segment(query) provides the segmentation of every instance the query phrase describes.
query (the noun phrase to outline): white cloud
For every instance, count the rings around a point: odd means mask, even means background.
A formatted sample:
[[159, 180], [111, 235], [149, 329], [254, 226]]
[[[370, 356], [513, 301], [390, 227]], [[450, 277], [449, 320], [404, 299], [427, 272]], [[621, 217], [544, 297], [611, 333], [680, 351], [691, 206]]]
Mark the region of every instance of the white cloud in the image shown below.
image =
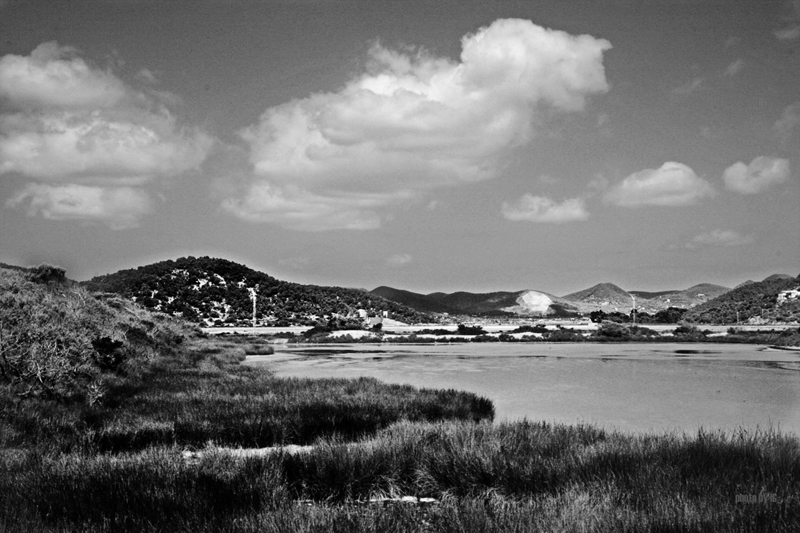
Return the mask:
[[[244, 219], [266, 221], [297, 229], [322, 229], [329, 227], [371, 228], [380, 225], [380, 209], [399, 198], [414, 198], [429, 189], [494, 177], [506, 152], [529, 141], [535, 133], [531, 125], [540, 105], [562, 111], [581, 111], [588, 96], [608, 90], [601, 57], [610, 46], [608, 41], [541, 28], [526, 20], [500, 20], [462, 39], [461, 61], [433, 57], [422, 51], [413, 54], [393, 51], [376, 44], [371, 50], [368, 72], [351, 80], [338, 92], [317, 94], [268, 109], [258, 123], [240, 132], [249, 146], [255, 179], [243, 197], [226, 200], [225, 207]], [[291, 210], [278, 198], [292, 199]]]
[[756, 158], [748, 165], [742, 162], [737, 162], [725, 170], [723, 178], [728, 189], [743, 194], [756, 194], [774, 185], [786, 181], [790, 174], [790, 167], [788, 159], [773, 158], [761, 156]]
[[7, 55], [0, 58], [0, 97], [4, 97], [13, 107], [25, 109], [96, 109], [114, 106], [127, 96], [127, 91], [123, 83], [112, 74], [92, 67], [77, 55], [77, 50], [70, 47], [61, 47], [55, 42], [46, 42], [34, 49], [29, 56]]
[[605, 200], [616, 205], [626, 207], [635, 207], [647, 205], [666, 206], [682, 206], [694, 204], [705, 197], [713, 195], [713, 189], [707, 181], [697, 176], [691, 168], [681, 163], [675, 162], [666, 162], [658, 169], [646, 169], [632, 174], [610, 189], [605, 195]]
[[792, 41], [797, 40], [800, 36], [800, 24], [795, 24], [795, 25], [780, 29], [773, 32], [776, 38], [782, 41]]
[[694, 237], [686, 244], [686, 248], [691, 249], [696, 249], [706, 247], [719, 247], [742, 246], [753, 242], [752, 236], [744, 236], [732, 230], [721, 230], [717, 229], [712, 231], [699, 234]]
[[672, 91], [673, 94], [682, 95], [688, 95], [694, 92], [702, 87], [705, 82], [705, 78], [700, 76], [699, 76], [688, 82], [685, 84], [675, 88]]
[[147, 83], [152, 84], [158, 84], [158, 79], [155, 73], [151, 70], [146, 68], [141, 68], [135, 77]]
[[784, 144], [788, 144], [792, 138], [794, 133], [800, 124], [800, 101], [798, 101], [785, 107], [780, 118], [776, 122], [773, 127], [773, 130], [778, 139]]
[[54, 186], [34, 184], [30, 184], [7, 201], [7, 206], [14, 207], [23, 204], [27, 204], [27, 211], [30, 216], [41, 214], [45, 219], [60, 220], [79, 220], [99, 222], [109, 225], [113, 229], [125, 229], [138, 226], [140, 218], [152, 210], [152, 203], [147, 193], [137, 188], [127, 187], [100, 187], [77, 185]]
[[728, 66], [725, 71], [724, 75], [729, 77], [734, 76], [741, 72], [744, 66], [744, 61], [741, 59], [737, 59]]
[[380, 226], [380, 219], [377, 214], [378, 209], [391, 201], [389, 195], [362, 193], [353, 193], [334, 196], [318, 195], [291, 185], [276, 187], [265, 181], [254, 183], [243, 198], [228, 198], [222, 204], [223, 209], [245, 220], [253, 222], [266, 222], [279, 224], [295, 229], [309, 231], [317, 231], [341, 229], [362, 230], [375, 229]]
[[508, 220], [547, 223], [561, 223], [586, 220], [590, 215], [586, 210], [584, 200], [578, 198], [568, 199], [559, 204], [548, 198], [526, 194], [514, 203], [504, 203], [502, 207], [503, 216]]
[[202, 134], [186, 136], [176, 128], [173, 117], [167, 112], [157, 114], [126, 109], [123, 113], [81, 112], [20, 113], [0, 115], [0, 174], [16, 172], [38, 180], [104, 184], [142, 184], [157, 177], [174, 176], [199, 166], [210, 147], [210, 139]]
[[[95, 68], [79, 57], [76, 50], [50, 41], [39, 46], [28, 56], [7, 55], [0, 58], [0, 100], [5, 111], [0, 117], [0, 174], [16, 174], [41, 182], [102, 187], [121, 187], [140, 186], [156, 179], [175, 176], [197, 168], [202, 163], [211, 147], [212, 139], [201, 132], [180, 125], [163, 103], [173, 101], [167, 93], [141, 93], [133, 90], [110, 72]], [[94, 200], [116, 201], [118, 196], [105, 194], [93, 196]], [[53, 207], [40, 210], [44, 215], [63, 212]], [[62, 195], [77, 188], [62, 187], [52, 189]], [[87, 220], [99, 218], [85, 210]], [[43, 195], [52, 201], [56, 192]], [[37, 189], [40, 197], [45, 189]]]
[[404, 253], [402, 254], [395, 254], [387, 258], [387, 265], [394, 267], [401, 267], [413, 262], [413, 258], [410, 254]]

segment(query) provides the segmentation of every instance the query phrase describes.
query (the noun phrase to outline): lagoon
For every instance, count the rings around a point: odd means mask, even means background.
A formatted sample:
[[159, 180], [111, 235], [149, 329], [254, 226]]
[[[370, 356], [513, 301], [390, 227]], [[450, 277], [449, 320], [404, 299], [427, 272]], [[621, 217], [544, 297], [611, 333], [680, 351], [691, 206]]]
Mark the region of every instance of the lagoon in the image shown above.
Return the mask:
[[686, 343], [621, 344], [510, 343], [411, 345], [328, 344], [320, 345], [277, 345], [274, 354], [248, 357], [247, 364], [264, 365], [280, 377], [374, 377], [388, 383], [407, 383], [418, 387], [463, 389], [483, 395], [494, 401], [497, 421], [524, 418], [571, 424], [585, 422], [626, 432], [666, 431], [695, 432], [701, 427], [707, 430], [744, 428], [761, 430], [771, 427], [800, 435], [800, 353], [754, 345]]

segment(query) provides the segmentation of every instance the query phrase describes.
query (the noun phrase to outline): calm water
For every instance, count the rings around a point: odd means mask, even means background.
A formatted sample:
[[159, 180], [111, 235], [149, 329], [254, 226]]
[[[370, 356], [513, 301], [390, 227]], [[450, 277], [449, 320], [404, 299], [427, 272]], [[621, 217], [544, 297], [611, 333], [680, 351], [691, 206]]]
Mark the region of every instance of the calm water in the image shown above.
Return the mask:
[[523, 418], [570, 423], [584, 421], [626, 431], [671, 430], [694, 432], [697, 428], [774, 427], [800, 435], [800, 353], [769, 349], [762, 346], [713, 344], [513, 344], [503, 343], [423, 346], [320, 345], [311, 347], [277, 347], [274, 355], [249, 357], [249, 364], [265, 365], [279, 376], [314, 377], [348, 377], [371, 376], [390, 383], [406, 383], [421, 387], [453, 388], [475, 392], [494, 400], [497, 420]]

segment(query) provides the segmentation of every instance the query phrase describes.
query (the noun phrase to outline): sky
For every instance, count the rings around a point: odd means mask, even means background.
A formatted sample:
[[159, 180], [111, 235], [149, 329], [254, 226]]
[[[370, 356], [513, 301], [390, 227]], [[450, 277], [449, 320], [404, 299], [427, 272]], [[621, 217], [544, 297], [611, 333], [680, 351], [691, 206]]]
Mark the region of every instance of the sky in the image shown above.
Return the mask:
[[22, 265], [58, 264], [77, 280], [186, 255], [223, 257], [288, 281], [370, 289], [383, 285], [424, 293], [538, 290], [559, 296], [608, 281], [628, 290], [680, 290], [702, 282], [731, 286], [777, 273], [800, 274], [800, 0], [106, 0], [56, 1], [0, 0], [0, 262]]

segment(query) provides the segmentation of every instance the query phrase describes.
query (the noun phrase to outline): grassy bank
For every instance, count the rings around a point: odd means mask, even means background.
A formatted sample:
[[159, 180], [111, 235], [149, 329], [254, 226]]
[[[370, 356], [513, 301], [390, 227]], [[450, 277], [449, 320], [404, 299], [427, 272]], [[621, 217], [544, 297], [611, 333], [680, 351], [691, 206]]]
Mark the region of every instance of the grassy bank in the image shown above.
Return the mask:
[[199, 339], [189, 341], [180, 354], [155, 358], [138, 370], [134, 376], [117, 376], [113, 382], [108, 379], [103, 403], [58, 403], [39, 398], [13, 402], [7, 397], [0, 421], [0, 446], [11, 448], [34, 446], [57, 452], [129, 452], [155, 446], [203, 447], [210, 442], [223, 446], [260, 447], [282, 444], [308, 444], [323, 436], [353, 439], [368, 435], [397, 421], [478, 420], [493, 418], [494, 408], [490, 401], [472, 394], [449, 390], [418, 389], [408, 386], [383, 384], [372, 378], [319, 380], [276, 378], [267, 370], [238, 364], [247, 349], [252, 350], [253, 340], [245, 338], [231, 340]]
[[[307, 454], [276, 453], [263, 457], [237, 458], [221, 452], [207, 454], [196, 465], [184, 461], [177, 447], [155, 448], [136, 453], [40, 456], [33, 452], [6, 453], [0, 465], [0, 505], [8, 532], [21, 525], [27, 530], [104, 531], [532, 531], [794, 531], [800, 524], [800, 447], [796, 438], [773, 433], [701, 433], [690, 436], [668, 435], [632, 436], [605, 432], [591, 426], [557, 426], [524, 422], [500, 424], [444, 423], [412, 424], [404, 421], [356, 444], [325, 440]], [[371, 497], [388, 495], [431, 496], [439, 501], [433, 504], [365, 503]], [[761, 503], [737, 503], [737, 496], [761, 497]]]

